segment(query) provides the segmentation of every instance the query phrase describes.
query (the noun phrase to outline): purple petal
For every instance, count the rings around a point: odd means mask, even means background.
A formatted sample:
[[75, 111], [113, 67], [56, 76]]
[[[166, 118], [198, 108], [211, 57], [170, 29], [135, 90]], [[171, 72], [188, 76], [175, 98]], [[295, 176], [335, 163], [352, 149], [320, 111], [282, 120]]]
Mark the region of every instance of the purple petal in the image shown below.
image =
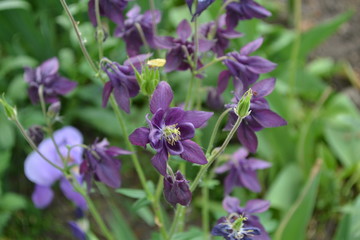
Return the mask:
[[239, 169], [238, 172], [237, 176], [239, 177], [241, 184], [242, 185], [253, 192], [257, 193], [261, 191], [261, 186], [257, 178], [257, 175], [255, 171], [243, 171]]
[[256, 199], [248, 201], [245, 207], [245, 211], [248, 213], [260, 213], [266, 211], [270, 206], [270, 202], [266, 200]]
[[169, 142], [165, 142], [165, 143], [167, 147], [168, 152], [172, 155], [180, 155], [184, 150], [182, 143], [179, 141], [172, 144], [167, 143]]
[[250, 152], [255, 153], [258, 145], [258, 141], [255, 132], [253, 131], [243, 123], [242, 123], [238, 129], [237, 132], [237, 136], [239, 140]]
[[63, 95], [67, 94], [69, 92], [74, 89], [77, 85], [77, 83], [69, 80], [63, 77], [58, 77], [55, 81], [52, 87], [56, 93]]
[[253, 158], [249, 158], [247, 161], [248, 164], [252, 170], [263, 169], [265, 169], [271, 167], [272, 164], [266, 161], [261, 160], [259, 159]]
[[197, 2], [196, 12], [194, 13], [191, 21], [194, 21], [194, 19], [197, 15], [198, 16], [212, 4], [215, 0], [202, 0]]
[[192, 32], [191, 27], [188, 21], [184, 19], [184, 20], [181, 21], [177, 28], [177, 34], [182, 41], [184, 42], [190, 37], [191, 33]]
[[181, 134], [181, 141], [193, 138], [195, 133], [195, 128], [193, 124], [191, 123], [182, 123], [177, 125]]
[[180, 46], [175, 48], [171, 49], [166, 56], [166, 64], [164, 67], [164, 71], [166, 72], [170, 72], [178, 69], [182, 63], [183, 61], [184, 56], [183, 51]]
[[182, 142], [184, 150], [180, 157], [187, 161], [198, 164], [203, 165], [207, 163], [207, 160], [202, 150], [198, 144], [190, 140], [189, 140], [182, 141]]
[[86, 234], [82, 228], [75, 222], [73, 221], [69, 221], [68, 223], [74, 236], [77, 240], [87, 240]]
[[234, 153], [231, 158], [234, 160], [239, 160], [246, 159], [246, 158], [249, 154], [248, 150], [247, 149], [242, 147], [243, 148], [241, 148]]
[[170, 108], [167, 112], [165, 118], [165, 124], [168, 125], [178, 124], [178, 123], [182, 122], [182, 120], [185, 114], [185, 112], [182, 108], [176, 107], [172, 108]]
[[235, 186], [236, 181], [235, 179], [237, 178], [236, 171], [231, 170], [229, 174], [226, 177], [224, 181], [224, 191], [226, 195], [230, 194], [233, 189]]
[[153, 114], [159, 109], [167, 110], [168, 109], [173, 98], [173, 94], [172, 90], [170, 86], [167, 82], [163, 81], [161, 81], [156, 88], [151, 98], [150, 105], [150, 109]]
[[67, 198], [75, 203], [76, 205], [82, 209], [87, 209], [87, 205], [86, 201], [81, 194], [75, 191], [70, 183], [67, 179], [63, 178], [60, 183], [60, 187], [66, 197]]
[[113, 87], [111, 81], [109, 81], [105, 83], [102, 95], [102, 107], [106, 107], [107, 104], [112, 91], [113, 91]]
[[228, 85], [228, 82], [231, 76], [230, 71], [226, 70], [224, 71], [223, 71], [219, 74], [218, 81], [218, 85], [217, 92], [220, 94], [224, 92]]
[[233, 29], [227, 29], [221, 33], [225, 38], [230, 39], [238, 38], [244, 36], [244, 34], [240, 32], [238, 32]]
[[141, 127], [136, 129], [135, 130], [129, 137], [130, 142], [134, 145], [141, 146], [145, 148], [146, 146], [149, 142], [149, 137], [150, 131], [149, 129], [145, 127]]
[[222, 203], [223, 208], [229, 213], [234, 213], [238, 212], [239, 207], [240, 203], [240, 202], [237, 198], [228, 196], [226, 196]]
[[121, 184], [119, 169], [120, 165], [119, 162], [114, 162], [119, 160], [115, 159], [109, 158], [107, 159], [102, 161], [101, 163], [97, 164], [97, 166], [95, 170], [96, 171], [96, 175], [100, 181], [109, 186], [113, 188], [119, 188]]
[[146, 54], [142, 54], [135, 56], [132, 57], [127, 59], [124, 63], [125, 66], [135, 66], [142, 63], [146, 60], [152, 56], [152, 53], [148, 53]]
[[240, 50], [240, 54], [244, 55], [248, 55], [255, 51], [261, 46], [263, 42], [263, 38], [259, 38], [247, 44]]
[[286, 125], [287, 123], [284, 119], [277, 114], [267, 109], [260, 109], [262, 110], [257, 110], [252, 112], [251, 115], [260, 125], [266, 128], [278, 127]]
[[153, 125], [160, 129], [165, 123], [164, 124], [164, 119], [165, 111], [161, 108], [159, 108], [155, 113], [152, 118], [151, 122], [149, 124], [150, 130], [153, 126]]
[[129, 155], [133, 153], [130, 151], [125, 150], [118, 147], [112, 146], [111, 146], [107, 148], [105, 152], [107, 152], [105, 153], [111, 156], [115, 156], [114, 157], [121, 155]]
[[199, 128], [204, 126], [207, 122], [213, 115], [213, 112], [197, 111], [185, 111], [184, 118], [183, 116], [182, 123], [184, 123], [188, 122], [193, 124], [195, 128]]
[[250, 56], [252, 57], [248, 57], [246, 61], [248, 65], [247, 64], [247, 69], [256, 74], [260, 74], [267, 73], [275, 69], [277, 65], [272, 62], [261, 57], [255, 56]]
[[126, 15], [128, 18], [132, 18], [133, 19], [137, 17], [140, 13], [141, 10], [139, 6], [138, 5], [134, 5], [133, 8], [128, 11]]
[[95, 9], [95, 0], [90, 0], [88, 3], [88, 13], [91, 23], [92, 21], [93, 26], [96, 26], [97, 24]]
[[199, 52], [206, 52], [208, 51], [214, 46], [216, 42], [213, 40], [209, 40], [201, 38], [199, 40]]
[[52, 187], [37, 185], [35, 185], [35, 187], [34, 191], [32, 195], [32, 200], [36, 207], [41, 209], [47, 207], [51, 202], [53, 198], [54, 194], [51, 188]]
[[167, 172], [166, 173], [167, 167], [168, 153], [166, 149], [163, 149], [155, 155], [151, 160], [152, 164], [157, 170], [161, 174], [164, 176], [166, 176]]
[[51, 58], [42, 63], [40, 66], [41, 73], [46, 76], [53, 75], [57, 73], [59, 68], [59, 62], [57, 58], [56, 57], [52, 57], [54, 58]]
[[254, 97], [258, 98], [267, 96], [268, 95], [272, 92], [275, 86], [275, 83], [276, 79], [274, 78], [267, 78], [269, 79], [265, 79], [254, 84], [251, 88], [252, 89], [254, 93]]
[[214, 172], [217, 174], [221, 174], [230, 170], [233, 166], [231, 163], [232, 162], [228, 162], [214, 169]]
[[174, 42], [174, 38], [170, 37], [156, 36], [154, 38], [154, 42], [156, 46], [157, 47], [161, 49], [170, 49], [175, 47], [176, 46]]
[[119, 87], [114, 88], [113, 91], [115, 99], [120, 108], [126, 112], [126, 113], [130, 113], [130, 98], [129, 93], [127, 88], [121, 84], [120, 83]]

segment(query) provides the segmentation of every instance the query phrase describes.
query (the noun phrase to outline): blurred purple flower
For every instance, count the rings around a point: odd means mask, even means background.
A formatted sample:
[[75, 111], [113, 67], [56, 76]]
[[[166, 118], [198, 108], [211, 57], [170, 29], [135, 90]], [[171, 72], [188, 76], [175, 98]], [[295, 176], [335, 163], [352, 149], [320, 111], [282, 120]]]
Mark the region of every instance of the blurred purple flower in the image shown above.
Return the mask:
[[218, 92], [216, 88], [211, 87], [208, 91], [207, 101], [206, 102], [208, 107], [213, 110], [218, 111], [223, 109], [224, 107], [224, 101], [222, 96]]
[[111, 146], [109, 148], [109, 143], [105, 138], [101, 142], [96, 141], [90, 147], [90, 149], [85, 149], [85, 157], [80, 167], [80, 173], [84, 175], [84, 179], [86, 182], [89, 191], [91, 189], [91, 185], [92, 179], [102, 182], [107, 185], [113, 188], [119, 188], [121, 183], [120, 176], [120, 170], [121, 164], [119, 160], [114, 157], [121, 155], [131, 154], [132, 153], [117, 147]]
[[[75, 192], [71, 184], [65, 177], [61, 171], [55, 168], [42, 158], [38, 153], [34, 151], [26, 158], [24, 165], [25, 174], [28, 179], [36, 184], [35, 189], [32, 195], [32, 200], [37, 208], [45, 208], [50, 204], [54, 196], [51, 186], [57, 181], [60, 181], [60, 187], [66, 197], [82, 209], [86, 209], [86, 201], [79, 193]], [[83, 140], [82, 134], [75, 128], [70, 126], [68, 126], [54, 132], [54, 137], [55, 141], [59, 147], [60, 152], [62, 156], [66, 157], [68, 153], [68, 149], [67, 146], [73, 146], [78, 144], [82, 144]], [[63, 167], [62, 161], [56, 150], [55, 146], [50, 138], [48, 138], [41, 142], [39, 146], [39, 151], [53, 163], [58, 166]], [[69, 163], [68, 161], [68, 166], [72, 166], [71, 170], [73, 174], [80, 183], [81, 178], [78, 172], [78, 166], [82, 161], [82, 155], [83, 149], [79, 147], [71, 148]]]
[[[248, 20], [254, 18], [265, 18], [271, 16], [271, 13], [263, 7], [254, 1], [252, 0], [240, 0], [237, 2], [231, 2], [231, 3], [227, 5], [226, 10], [227, 10], [226, 15], [226, 23], [229, 28], [235, 28], [240, 20]], [[223, 1], [226, 2], [226, 0]]]
[[76, 87], [77, 83], [69, 80], [63, 77], [58, 74], [59, 66], [58, 58], [54, 57], [43, 62], [39, 67], [35, 68], [25, 67], [24, 79], [29, 85], [28, 91], [29, 97], [32, 103], [35, 104], [40, 101], [39, 94], [39, 88], [42, 84], [43, 88], [44, 101], [48, 103], [53, 103], [58, 101], [58, 96], [66, 94]]
[[[194, 42], [187, 40], [191, 35], [192, 30], [190, 25], [187, 20], [183, 20], [177, 27], [177, 35], [180, 37], [177, 39], [170, 37], [156, 37], [156, 44], [159, 48], [166, 49], [170, 49], [166, 56], [166, 64], [164, 68], [164, 72], [170, 72], [175, 70], [184, 71], [192, 68], [188, 61], [188, 55], [193, 61], [193, 54], [195, 50]], [[199, 42], [199, 52], [204, 52], [208, 51], [212, 48], [215, 43], [214, 41], [208, 40], [200, 37]], [[203, 65], [199, 59], [197, 65], [199, 69]]]
[[133, 66], [137, 68], [140, 72], [141, 63], [151, 56], [151, 54], [143, 54], [141, 55], [135, 56], [125, 61], [123, 66], [116, 62], [106, 62], [102, 67], [108, 76], [110, 81], [106, 82], [104, 86], [102, 97], [102, 106], [105, 107], [107, 103], [112, 92], [113, 92], [116, 101], [120, 108], [124, 110], [126, 113], [130, 113], [130, 98], [135, 97], [139, 92], [140, 88], [136, 78]]
[[[100, 15], [108, 18], [112, 21], [117, 24], [123, 24], [123, 19], [122, 12], [126, 7], [128, 3], [129, 0], [99, 0], [99, 5]], [[95, 0], [90, 0], [88, 4], [88, 14], [93, 26], [97, 26], [96, 16], [95, 9]]]
[[68, 223], [71, 230], [75, 238], [79, 240], [87, 240], [85, 228], [86, 227], [82, 226], [82, 220], [78, 220], [80, 221], [69, 221]]
[[177, 203], [184, 206], [188, 206], [190, 203], [192, 199], [192, 194], [190, 190], [188, 182], [181, 173], [180, 171], [177, 171], [175, 175], [176, 176], [170, 175], [165, 176], [164, 181], [164, 195], [166, 200], [174, 207], [175, 207]]
[[152, 10], [146, 11], [142, 16], [140, 13], [140, 6], [136, 5], [126, 14], [127, 18], [123, 24], [118, 25], [115, 31], [115, 36], [123, 38], [126, 43], [127, 52], [129, 56], [134, 56], [140, 53], [140, 48], [144, 43], [139, 32], [139, 27], [142, 30], [145, 38], [150, 47], [155, 48], [156, 46], [154, 40], [154, 34], [153, 30], [154, 28], [153, 23], [158, 24], [161, 18], [161, 14], [159, 10], [150, 11]]
[[275, 69], [276, 65], [270, 61], [258, 56], [247, 56], [259, 48], [262, 44], [264, 38], [260, 38], [256, 40], [251, 42], [246, 45], [238, 52], [231, 52], [226, 55], [230, 58], [223, 61], [223, 63], [227, 66], [229, 70], [225, 70], [219, 74], [218, 83], [218, 90], [221, 94], [226, 88], [228, 84], [229, 79], [232, 75], [235, 89], [238, 89], [240, 85], [244, 86], [246, 88], [251, 84], [253, 84], [258, 79], [260, 74], [267, 73]]
[[[273, 91], [275, 84], [275, 78], [268, 78], [270, 79], [265, 79], [253, 85], [251, 88], [253, 91], [253, 96], [250, 103], [251, 114], [244, 118], [237, 131], [237, 136], [240, 142], [252, 153], [256, 152], [258, 141], [255, 132], [259, 131], [265, 128], [279, 127], [288, 124], [284, 119], [274, 112], [270, 110], [270, 106], [264, 97], [268, 95]], [[233, 100], [233, 104], [229, 104], [225, 107], [230, 108], [234, 108], [237, 104], [242, 95], [246, 92], [247, 88], [240, 86], [238, 90], [235, 94], [235, 98]], [[228, 122], [224, 129], [225, 130], [230, 130], [238, 118], [233, 110], [229, 114]]]
[[44, 138], [44, 134], [43, 127], [38, 125], [33, 125], [35, 126], [31, 126], [27, 131], [27, 134], [30, 138], [35, 144], [37, 146]]
[[238, 38], [243, 36], [243, 34], [232, 29], [228, 28], [224, 28], [225, 26], [225, 15], [222, 15], [218, 20], [217, 24], [216, 25], [214, 21], [201, 25], [200, 29], [200, 33], [204, 38], [217, 40], [216, 41], [216, 42], [212, 48], [210, 49], [218, 56], [222, 56], [224, 55], [224, 51], [228, 48], [229, 44], [229, 39], [231, 39]]
[[257, 178], [256, 170], [261, 169], [270, 168], [271, 164], [265, 161], [259, 159], [253, 158], [247, 158], [249, 154], [248, 150], [244, 148], [241, 148], [233, 154], [228, 162], [221, 166], [215, 169], [215, 173], [219, 174], [230, 171], [225, 180], [224, 184], [225, 186], [225, 193], [226, 195], [230, 194], [235, 186], [244, 187], [254, 192], [260, 192], [261, 188], [260, 184]]
[[244, 223], [244, 228], [256, 228], [260, 230], [261, 234], [262, 235], [254, 236], [250, 239], [257, 240], [270, 240], [270, 238], [257, 216], [252, 214], [265, 212], [270, 206], [270, 202], [266, 200], [256, 199], [251, 200], [246, 203], [245, 207], [240, 207], [240, 201], [234, 197], [226, 196], [222, 203], [223, 207], [230, 215], [235, 213], [248, 219]]
[[186, 2], [190, 11], [190, 12], [192, 15], [192, 21], [196, 18], [195, 17], [201, 16], [199, 15], [210, 6], [215, 0], [198, 0], [196, 8], [195, 13], [192, 12], [192, 7], [194, 0], [186, 0]]
[[185, 160], [194, 163], [203, 165], [207, 163], [206, 157], [198, 144], [190, 140], [195, 135], [195, 128], [199, 128], [205, 125], [207, 120], [214, 114], [210, 112], [198, 111], [185, 111], [181, 108], [178, 107], [170, 108], [170, 104], [173, 98], [173, 93], [169, 84], [163, 81], [158, 84], [158, 85], [152, 96], [150, 103], [150, 109], [153, 116], [151, 120], [147, 119], [149, 128], [143, 127], [136, 129], [129, 137], [132, 144], [145, 147], [148, 143], [158, 152], [151, 160], [153, 165], [162, 175], [167, 176], [167, 162], [169, 155], [178, 155]]

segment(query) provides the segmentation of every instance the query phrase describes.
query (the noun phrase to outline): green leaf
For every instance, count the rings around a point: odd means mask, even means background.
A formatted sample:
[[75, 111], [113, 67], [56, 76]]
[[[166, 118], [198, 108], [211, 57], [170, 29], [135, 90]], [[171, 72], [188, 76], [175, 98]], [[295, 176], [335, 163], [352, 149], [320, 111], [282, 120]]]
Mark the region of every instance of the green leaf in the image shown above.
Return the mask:
[[6, 170], [8, 168], [11, 157], [11, 151], [1, 151], [0, 154], [0, 180], [2, 176], [2, 175]]
[[13, 193], [6, 193], [5, 196], [4, 194], [0, 200], [0, 209], [2, 209], [4, 211], [15, 211], [26, 207], [26, 200], [23, 196]]
[[117, 192], [128, 197], [137, 199], [141, 199], [146, 197], [146, 193], [142, 190], [138, 189], [132, 189], [120, 188], [122, 189], [117, 189], [116, 192]]
[[30, 4], [24, 1], [15, 0], [11, 0], [5, 1], [4, 0], [0, 2], [0, 11], [15, 9], [23, 9], [27, 10], [30, 9]]
[[132, 206], [131, 208], [133, 211], [137, 211], [142, 208], [150, 204], [152, 202], [150, 201], [145, 197], [145, 198], [138, 199]]
[[200, 240], [204, 238], [203, 236], [204, 236], [203, 232], [198, 228], [192, 227], [194, 228], [191, 228], [187, 231], [186, 232], [178, 233], [174, 235], [173, 240]]
[[1, 116], [0, 117], [0, 149], [2, 149], [3, 150], [12, 148], [15, 142], [15, 135], [13, 127], [11, 122], [3, 118], [5, 117]]
[[339, 224], [336, 232], [334, 240], [359, 240], [360, 238], [360, 194], [356, 199], [351, 207], [350, 211], [347, 211], [350, 213], [345, 214]]
[[301, 240], [306, 239], [306, 232], [307, 226], [310, 220], [311, 216], [315, 203], [320, 176], [320, 171], [322, 162], [319, 159], [315, 164], [312, 170], [310, 177], [296, 201], [289, 210], [283, 218], [275, 234], [274, 240], [286, 240], [290, 239], [295, 240]]

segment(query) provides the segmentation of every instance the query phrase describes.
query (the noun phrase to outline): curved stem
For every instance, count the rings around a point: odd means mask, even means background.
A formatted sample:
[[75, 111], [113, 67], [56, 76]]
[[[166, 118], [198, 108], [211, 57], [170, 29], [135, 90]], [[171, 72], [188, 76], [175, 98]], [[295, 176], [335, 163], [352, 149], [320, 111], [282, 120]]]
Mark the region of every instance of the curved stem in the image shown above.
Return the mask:
[[141, 39], [147, 51], [150, 52], [150, 48], [145, 36], [145, 35], [141, 26], [139, 23], [135, 23], [135, 26], [137, 30], [139, 33]]
[[230, 58], [227, 56], [223, 56], [218, 58], [213, 59], [213, 60], [197, 70], [196, 73], [200, 73], [207, 68], [218, 62], [228, 59]]

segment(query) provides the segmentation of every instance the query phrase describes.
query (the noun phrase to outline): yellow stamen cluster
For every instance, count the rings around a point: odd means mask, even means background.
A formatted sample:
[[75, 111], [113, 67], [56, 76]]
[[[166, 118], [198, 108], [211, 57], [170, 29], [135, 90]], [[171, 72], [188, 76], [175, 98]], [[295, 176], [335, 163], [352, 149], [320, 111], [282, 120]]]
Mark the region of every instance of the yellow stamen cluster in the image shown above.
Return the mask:
[[174, 125], [169, 125], [164, 128], [163, 129], [163, 137], [170, 145], [174, 145], [175, 143], [181, 139], [181, 135], [180, 131], [178, 127], [177, 126], [176, 128], [177, 124], [172, 124]]
[[151, 68], [162, 67], [166, 64], [166, 60], [164, 59], [152, 59], [148, 61], [147, 60], [147, 65]]

